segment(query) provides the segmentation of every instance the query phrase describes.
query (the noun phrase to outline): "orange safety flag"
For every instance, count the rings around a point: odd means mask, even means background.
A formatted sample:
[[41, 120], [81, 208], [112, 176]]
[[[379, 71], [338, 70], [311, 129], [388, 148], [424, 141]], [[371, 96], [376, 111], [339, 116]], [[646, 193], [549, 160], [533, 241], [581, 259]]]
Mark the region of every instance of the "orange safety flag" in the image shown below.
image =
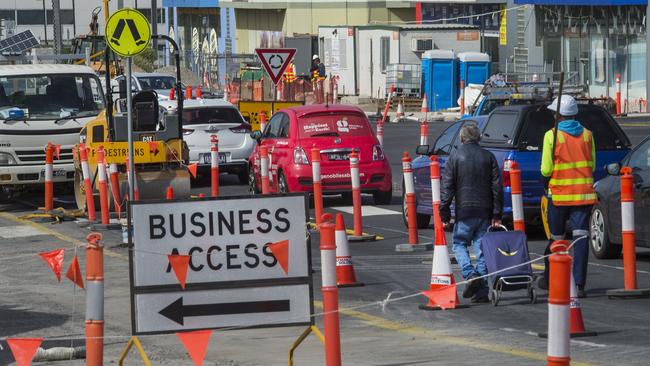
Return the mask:
[[455, 283], [438, 289], [422, 291], [422, 294], [429, 299], [429, 300], [443, 309], [452, 309], [456, 307], [456, 297], [457, 295]]
[[42, 252], [38, 254], [49, 266], [56, 276], [59, 283], [61, 278], [62, 267], [64, 256], [64, 249], [58, 249], [48, 252]]
[[190, 255], [170, 254], [172, 255], [168, 255], [168, 259], [171, 266], [183, 290], [185, 287], [188, 267], [190, 259]]
[[17, 366], [28, 366], [31, 364], [32, 360], [43, 340], [43, 338], [8, 338], [7, 343], [10, 348], [13, 355], [16, 361]]
[[191, 358], [196, 366], [202, 366], [207, 350], [207, 349], [212, 332], [212, 330], [198, 330], [200, 331], [182, 332], [175, 333], [179, 338], [186, 348]]
[[288, 274], [289, 268], [289, 240], [283, 240], [274, 243], [268, 244], [268, 247], [286, 274]]
[[194, 163], [189, 165], [188, 164], [187, 168], [189, 172], [192, 176], [194, 178], [196, 178], [197, 174], [197, 167], [198, 167], [197, 163]]
[[66, 273], [66, 278], [67, 278], [71, 281], [76, 284], [81, 288], [83, 289], [84, 288], [84, 284], [78, 260], [78, 257], [75, 255], [73, 258], [71, 263]]

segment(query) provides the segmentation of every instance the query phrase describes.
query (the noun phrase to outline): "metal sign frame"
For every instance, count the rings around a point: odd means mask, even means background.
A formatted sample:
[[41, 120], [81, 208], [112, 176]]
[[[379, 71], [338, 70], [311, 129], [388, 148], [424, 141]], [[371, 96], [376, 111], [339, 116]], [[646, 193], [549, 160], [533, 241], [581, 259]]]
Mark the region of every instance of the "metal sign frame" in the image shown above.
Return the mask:
[[[286, 194], [274, 194], [259, 196], [240, 195], [214, 198], [210, 197], [193, 199], [179, 199], [172, 202], [197, 202], [212, 201], [217, 202], [222, 201], [240, 199], [252, 200], [265, 198], [284, 197], [292, 197], [296, 196], [303, 197], [305, 210], [304, 218], [307, 252], [307, 277], [292, 277], [285, 279], [246, 280], [193, 283], [187, 283], [185, 290], [180, 290], [179, 285], [135, 286], [134, 263], [134, 252], [132, 216], [132, 206], [139, 205], [170, 203], [164, 199], [141, 201], [129, 201], [127, 212], [129, 251], [129, 279], [132, 335], [170, 334], [186, 330], [146, 331], [137, 331], [136, 312], [136, 295], [144, 294], [175, 293], [179, 295], [200, 291], [209, 290], [244, 289], [279, 286], [308, 285], [310, 318], [308, 322], [275, 323], [249, 326], [240, 326], [208, 327], [200, 329], [216, 329], [229, 328], [246, 329], [300, 326], [305, 325], [310, 327], [315, 325], [314, 312], [314, 301], [311, 250], [311, 236], [308, 229], [309, 217], [309, 204], [308, 195], [304, 193], [290, 193]], [[193, 328], [190, 330], [201, 330]]]

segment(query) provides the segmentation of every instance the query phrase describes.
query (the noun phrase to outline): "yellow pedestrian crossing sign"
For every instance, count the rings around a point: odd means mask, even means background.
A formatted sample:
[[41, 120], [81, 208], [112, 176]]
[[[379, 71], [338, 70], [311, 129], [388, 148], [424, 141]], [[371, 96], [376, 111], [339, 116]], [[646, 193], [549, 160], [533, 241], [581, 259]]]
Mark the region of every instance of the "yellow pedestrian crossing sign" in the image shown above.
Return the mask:
[[106, 41], [110, 48], [116, 53], [122, 56], [128, 57], [136, 55], [142, 52], [148, 46], [152, 36], [150, 24], [147, 18], [140, 12], [131, 8], [126, 8], [117, 11], [110, 16], [105, 28], [105, 35]]

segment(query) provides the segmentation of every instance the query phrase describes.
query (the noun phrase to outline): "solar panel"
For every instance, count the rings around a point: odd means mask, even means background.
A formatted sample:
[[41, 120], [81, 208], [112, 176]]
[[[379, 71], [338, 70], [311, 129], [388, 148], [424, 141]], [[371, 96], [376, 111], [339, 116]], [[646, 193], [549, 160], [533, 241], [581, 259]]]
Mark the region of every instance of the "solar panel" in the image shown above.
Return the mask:
[[12, 36], [0, 41], [0, 53], [5, 54], [19, 54], [36, 46], [39, 45], [39, 41], [35, 38], [30, 29]]

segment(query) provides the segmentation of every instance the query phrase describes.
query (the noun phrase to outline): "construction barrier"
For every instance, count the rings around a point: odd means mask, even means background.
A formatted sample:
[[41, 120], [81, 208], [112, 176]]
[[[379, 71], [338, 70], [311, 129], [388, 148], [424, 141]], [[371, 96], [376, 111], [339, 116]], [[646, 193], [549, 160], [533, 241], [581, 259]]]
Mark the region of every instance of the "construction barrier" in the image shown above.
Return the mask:
[[260, 155], [261, 182], [262, 194], [270, 194], [269, 173], [269, 164], [268, 147], [264, 145], [259, 148], [261, 157]]
[[87, 236], [86, 259], [86, 317], [85, 326], [86, 330], [85, 334], [86, 338], [86, 365], [91, 366], [103, 366], [104, 330], [104, 276], [102, 236], [98, 233], [92, 233]]
[[219, 197], [219, 165], [218, 142], [218, 135], [211, 135], [211, 197]]
[[364, 284], [357, 281], [354, 269], [352, 257], [349, 248], [349, 244], [347, 238], [347, 234], [344, 219], [342, 213], [336, 213], [336, 220], [335, 234], [336, 244], [336, 263], [337, 285], [339, 288], [346, 287], [352, 287], [363, 286]]
[[54, 209], [53, 196], [54, 192], [53, 181], [53, 163], [55, 147], [53, 144], [48, 142], [45, 150], [46, 154], [45, 165], [45, 185], [44, 210], [47, 214]]
[[561, 240], [553, 243], [551, 247], [552, 254], [549, 259], [550, 267], [549, 292], [548, 299], [548, 329], [547, 352], [547, 366], [570, 366], [570, 326], [569, 322], [570, 310], [570, 279], [571, 275], [572, 259], [568, 253], [569, 242], [565, 240]]
[[96, 221], [96, 214], [93, 190], [88, 162], [87, 149], [85, 144], [80, 144], [79, 147], [80, 158], [81, 162], [82, 174], [84, 182], [84, 187], [86, 199], [86, 209], [89, 221], [92, 222]]
[[513, 162], [510, 169], [509, 176], [510, 174], [511, 195], [513, 218], [513, 222], [514, 230], [519, 231], [525, 232], [525, 225], [522, 194], [521, 172], [517, 163]]
[[322, 195], [321, 172], [321, 162], [320, 149], [314, 147], [311, 149], [312, 171], [312, 178], [314, 203], [315, 217], [316, 225], [320, 225], [323, 212], [323, 199]]
[[336, 270], [336, 250], [335, 227], [331, 222], [331, 215], [323, 215], [320, 226], [319, 224], [320, 236], [321, 263], [322, 285], [322, 293], [324, 314], [325, 352], [325, 366], [341, 366], [340, 336], [338, 306], [338, 292]]

